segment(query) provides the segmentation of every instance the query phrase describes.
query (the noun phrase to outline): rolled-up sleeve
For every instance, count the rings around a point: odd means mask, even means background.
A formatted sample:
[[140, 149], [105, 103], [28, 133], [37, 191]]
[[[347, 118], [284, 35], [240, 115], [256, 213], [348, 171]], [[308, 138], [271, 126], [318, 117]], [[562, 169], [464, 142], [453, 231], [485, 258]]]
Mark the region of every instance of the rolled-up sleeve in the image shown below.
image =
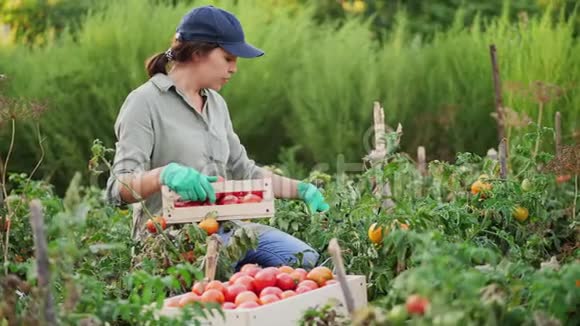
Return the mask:
[[229, 146], [229, 152], [230, 152], [227, 164], [228, 169], [231, 173], [233, 178], [237, 180], [262, 178], [262, 169], [256, 165], [255, 161], [249, 158], [245, 148], [241, 143], [239, 137], [234, 130], [233, 125], [228, 111], [226, 107], [226, 124], [227, 138]]
[[154, 132], [150, 108], [145, 98], [137, 93], [132, 91], [127, 97], [121, 108], [115, 124], [115, 132], [117, 139], [114, 161], [112, 165], [112, 170], [107, 182], [106, 195], [108, 201], [112, 204], [118, 206], [124, 206], [127, 204], [121, 199], [120, 192], [120, 183], [118, 179], [121, 176], [138, 172], [150, 170], [151, 164], [151, 159], [154, 143]]

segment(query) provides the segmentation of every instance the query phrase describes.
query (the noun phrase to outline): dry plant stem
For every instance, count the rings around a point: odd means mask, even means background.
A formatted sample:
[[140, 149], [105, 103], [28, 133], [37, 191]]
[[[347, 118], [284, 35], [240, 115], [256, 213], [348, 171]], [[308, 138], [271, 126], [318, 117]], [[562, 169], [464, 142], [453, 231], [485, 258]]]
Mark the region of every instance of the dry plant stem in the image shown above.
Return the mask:
[[[11, 134], [11, 139], [9, 148], [4, 165], [2, 172], [2, 190], [5, 198], [7, 201], [8, 197], [6, 186], [6, 180], [7, 168], [10, 157], [13, 150], [14, 143], [15, 137], [15, 119], [11, 119], [11, 126], [12, 127]], [[3, 253], [4, 261], [3, 259], [4, 265], [4, 274], [8, 276], [8, 253], [10, 233], [10, 228], [7, 228], [5, 235]], [[12, 214], [10, 209], [8, 207], [8, 213], [5, 219], [12, 218]]]
[[44, 221], [41, 202], [37, 199], [33, 199], [29, 205], [31, 213], [30, 216], [30, 222], [32, 227], [34, 243], [36, 250], [37, 269], [38, 277], [38, 283], [44, 305], [44, 320], [47, 325], [56, 325], [56, 319], [50, 285], [50, 273], [47, 241], [45, 236], [44, 227]]
[[556, 112], [555, 117], [555, 135], [556, 157], [560, 157], [561, 147], [561, 138], [562, 140], [561, 133], [561, 116], [560, 112]]
[[493, 83], [494, 85], [496, 110], [498, 125], [497, 123], [498, 133], [498, 142], [505, 138], [504, 123], [503, 113], [502, 110], [503, 106], [503, 102], [501, 90], [501, 83], [499, 71], [499, 67], [497, 61], [496, 47], [493, 43], [490, 47], [490, 52], [492, 68]]
[[13, 150], [14, 143], [15, 137], [15, 119], [11, 119], [11, 128], [12, 126], [11, 135], [11, 139], [8, 152], [6, 158], [4, 162], [4, 166], [2, 172], [2, 190], [4, 194], [4, 198], [7, 199], [8, 196], [6, 188], [6, 178], [8, 162], [9, 162], [11, 154]]
[[45, 152], [43, 146], [42, 147], [43, 140], [41, 137], [40, 130], [40, 126], [38, 122], [36, 125], [38, 139], [38, 143], [41, 151], [41, 156], [39, 160], [34, 168], [30, 174], [28, 179], [27, 182], [28, 183], [31, 181], [32, 177], [36, 171], [40, 166], [44, 158], [45, 154]]
[[[10, 146], [7, 155], [2, 172], [2, 191], [4, 195], [4, 198], [8, 198], [6, 183], [7, 166], [12, 152], [15, 139], [15, 119], [11, 119], [12, 125], [11, 124], [12, 129]], [[38, 122], [36, 126], [38, 141], [40, 148], [41, 152], [41, 156], [39, 160], [27, 179], [26, 186], [30, 183], [34, 174], [37, 170], [44, 159], [45, 153], [43, 146], [42, 147], [43, 140], [40, 133], [40, 126]], [[6, 233], [6, 238], [2, 240], [4, 240], [4, 253], [4, 270], [6, 276], [8, 274], [7, 265], [7, 253], [8, 255], [10, 229], [8, 229]], [[12, 218], [19, 209], [22, 204], [22, 200], [15, 209], [13, 209], [7, 205], [8, 214], [7, 214], [6, 218]]]
[[507, 150], [506, 139], [502, 139], [502, 140], [499, 145], [499, 155], [500, 171], [500, 175], [501, 179], [505, 180], [507, 176]]
[[533, 156], [534, 159], [537, 155], [539, 150], [541, 134], [541, 128], [543, 112], [543, 102], [539, 102], [539, 111], [537, 124], [538, 126], [538, 134], [536, 140]]
[[348, 312], [352, 315], [354, 311], [354, 300], [350, 291], [346, 278], [346, 274], [341, 254], [341, 250], [336, 238], [332, 238], [329, 243], [328, 248], [329, 254], [330, 254], [336, 269], [337, 277], [343, 293], [345, 299]]
[[577, 202], [578, 196], [578, 174], [576, 174], [575, 177], [575, 189], [573, 205], [573, 221], [577, 220], [576, 219]]

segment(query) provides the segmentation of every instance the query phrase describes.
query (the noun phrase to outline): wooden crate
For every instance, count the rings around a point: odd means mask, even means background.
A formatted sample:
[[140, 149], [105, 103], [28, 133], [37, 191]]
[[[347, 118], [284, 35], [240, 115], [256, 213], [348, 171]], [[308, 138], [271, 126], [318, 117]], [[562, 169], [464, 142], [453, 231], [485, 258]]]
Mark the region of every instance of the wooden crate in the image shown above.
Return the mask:
[[[337, 283], [308, 292], [273, 303], [255, 308], [249, 309], [224, 310], [225, 316], [225, 320], [216, 312], [216, 316], [207, 320], [201, 320], [201, 325], [216, 326], [294, 326], [302, 318], [303, 314], [307, 309], [312, 307], [321, 306], [334, 300], [342, 304], [336, 306], [336, 310], [345, 316], [348, 316], [345, 300], [339, 284]], [[347, 275], [347, 282], [352, 294], [356, 308], [360, 308], [367, 305], [367, 297], [366, 280], [364, 275]], [[165, 307], [157, 312], [157, 316], [178, 316], [181, 312], [181, 308], [169, 307]]]
[[229, 194], [234, 194], [239, 195], [247, 193], [253, 193], [262, 195], [262, 202], [256, 203], [247, 203], [220, 205], [202, 205], [199, 203], [181, 201], [178, 195], [166, 186], [162, 186], [162, 200], [163, 214], [168, 224], [197, 222], [202, 220], [207, 214], [213, 211], [217, 212], [217, 220], [224, 220], [263, 218], [274, 216], [275, 211], [274, 202], [274, 197], [271, 178], [266, 178], [262, 179], [240, 180], [232, 180], [221, 182], [212, 183], [215, 192], [217, 197], [223, 196]]

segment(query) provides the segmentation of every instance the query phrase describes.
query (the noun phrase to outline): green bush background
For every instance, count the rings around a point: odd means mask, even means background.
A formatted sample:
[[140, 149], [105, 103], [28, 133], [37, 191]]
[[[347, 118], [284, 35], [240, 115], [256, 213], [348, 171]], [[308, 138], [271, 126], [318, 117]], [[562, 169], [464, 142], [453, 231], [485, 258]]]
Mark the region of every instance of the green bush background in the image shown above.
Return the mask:
[[[242, 1], [216, 1], [212, 2], [235, 13], [244, 26], [248, 41], [265, 50], [266, 56], [252, 60], [240, 60], [238, 73], [222, 92], [229, 104], [235, 127], [252, 157], [262, 164], [275, 163], [283, 148], [299, 145], [298, 157], [307, 166], [325, 162], [334, 167], [340, 154], [348, 162], [358, 162], [368, 149], [373, 101], [379, 101], [385, 108], [387, 123], [394, 127], [399, 122], [404, 126], [403, 149], [414, 155], [417, 145], [427, 146], [428, 159], [453, 159], [452, 153], [463, 151], [482, 153], [497, 143], [495, 122], [490, 115], [494, 107], [489, 45], [493, 43], [497, 46], [502, 81], [528, 85], [536, 80], [567, 87], [564, 95], [548, 103], [544, 112], [544, 124], [552, 127], [555, 110], [562, 112], [566, 141], [580, 128], [580, 94], [577, 83], [580, 75], [580, 47], [575, 33], [576, 15], [563, 16], [549, 8], [542, 14], [514, 21], [508, 5], [502, 9], [502, 15], [489, 20], [474, 17], [465, 25], [465, 11], [458, 9], [449, 28], [434, 32], [428, 39], [412, 32], [409, 17], [401, 13], [393, 16], [392, 27], [378, 39], [372, 20], [349, 14], [341, 22], [318, 19], [320, 9], [291, 0], [287, 6], [255, 0]], [[109, 148], [114, 146], [113, 124], [121, 104], [128, 93], [146, 80], [143, 61], [151, 55], [165, 50], [182, 15], [200, 1], [172, 6], [165, 1], [115, 1], [106, 9], [89, 13], [79, 30], [48, 42], [40, 48], [23, 45], [5, 46], [0, 51], [0, 72], [9, 76], [4, 91], [10, 96], [45, 100], [49, 109], [42, 117], [41, 131], [44, 138], [45, 159], [39, 173], [62, 189], [75, 171], [85, 172], [92, 141], [99, 137]], [[12, 171], [31, 171], [40, 155], [38, 143], [31, 125], [17, 120], [16, 147], [8, 169]], [[539, 105], [532, 99], [504, 90], [505, 105], [536, 120]], [[9, 124], [2, 123], [0, 133], [0, 148], [4, 157], [9, 145]]]

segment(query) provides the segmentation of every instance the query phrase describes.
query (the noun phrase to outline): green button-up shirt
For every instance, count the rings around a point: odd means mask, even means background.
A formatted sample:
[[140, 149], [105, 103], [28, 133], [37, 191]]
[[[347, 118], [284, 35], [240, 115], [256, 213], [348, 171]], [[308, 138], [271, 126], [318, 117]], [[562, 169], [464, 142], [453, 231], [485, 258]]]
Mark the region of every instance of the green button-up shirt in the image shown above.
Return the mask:
[[[107, 182], [107, 197], [111, 203], [122, 207], [126, 204], [120, 199], [119, 184], [116, 177], [126, 174], [151, 170], [175, 162], [192, 167], [206, 175], [218, 175], [237, 180], [261, 177], [261, 169], [248, 157], [245, 149], [233, 128], [226, 102], [218, 92], [208, 89], [202, 89], [202, 95], [206, 98], [202, 113], [196, 111], [185, 95], [176, 88], [172, 80], [166, 74], [157, 74], [129, 94], [121, 107], [115, 125], [117, 141], [112, 173]], [[144, 204], [152, 214], [160, 214], [162, 206], [160, 191], [145, 200]], [[142, 229], [144, 222], [141, 218], [133, 216], [137, 229]]]

